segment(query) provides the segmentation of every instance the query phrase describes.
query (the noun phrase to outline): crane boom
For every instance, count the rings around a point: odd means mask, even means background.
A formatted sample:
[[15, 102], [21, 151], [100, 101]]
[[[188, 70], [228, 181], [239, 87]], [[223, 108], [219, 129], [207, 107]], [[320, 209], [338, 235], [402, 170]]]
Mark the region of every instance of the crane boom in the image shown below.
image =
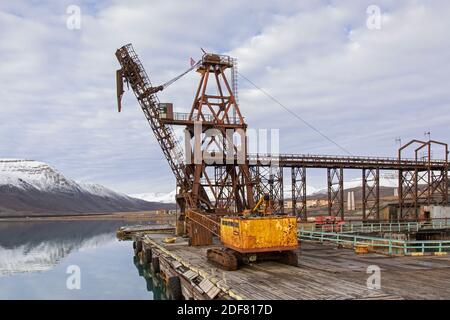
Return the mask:
[[119, 112], [120, 110], [120, 102], [123, 91], [123, 81], [125, 80], [131, 87], [143, 111], [168, 162], [179, 186], [185, 186], [191, 182], [185, 176], [186, 172], [186, 168], [181, 147], [175, 137], [172, 127], [161, 122], [158, 107], [159, 101], [156, 92], [161, 91], [164, 86], [153, 87], [145, 70], [131, 44], [127, 44], [116, 51], [116, 56], [122, 68], [117, 71]]
[[[123, 87], [124, 82], [131, 87], [152, 129], [165, 157], [175, 176], [177, 185], [177, 201], [183, 213], [185, 207], [195, 208], [194, 207], [210, 208], [211, 204], [208, 195], [203, 186], [199, 186], [195, 189], [193, 182], [194, 170], [192, 166], [185, 163], [182, 149], [175, 135], [171, 125], [162, 121], [159, 109], [159, 101], [156, 93], [162, 90], [192, 70], [199, 65], [199, 62], [180, 75], [162, 85], [154, 87], [151, 82], [143, 66], [130, 43], [116, 50], [116, 56], [122, 68], [117, 71], [116, 75], [117, 85], [117, 98], [119, 113], [121, 110], [121, 99], [124, 92]], [[193, 190], [196, 189], [196, 196], [192, 196]]]

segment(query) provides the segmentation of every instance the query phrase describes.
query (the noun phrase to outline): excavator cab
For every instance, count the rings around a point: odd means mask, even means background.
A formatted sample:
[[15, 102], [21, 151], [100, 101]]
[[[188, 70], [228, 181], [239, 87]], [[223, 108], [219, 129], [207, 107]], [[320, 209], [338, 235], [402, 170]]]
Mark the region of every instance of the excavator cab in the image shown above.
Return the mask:
[[258, 200], [254, 207], [250, 210], [247, 210], [249, 209], [243, 211], [243, 215], [244, 217], [248, 217], [253, 216], [253, 217], [260, 216], [264, 216], [271, 215], [273, 212], [273, 201], [271, 201], [270, 196], [270, 195], [266, 193]]

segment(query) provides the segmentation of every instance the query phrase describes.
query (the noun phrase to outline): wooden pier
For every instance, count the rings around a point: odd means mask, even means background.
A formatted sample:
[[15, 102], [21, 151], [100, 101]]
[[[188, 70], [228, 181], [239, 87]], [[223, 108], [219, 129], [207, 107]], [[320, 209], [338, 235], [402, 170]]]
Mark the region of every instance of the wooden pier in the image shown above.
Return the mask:
[[[299, 251], [299, 266], [295, 267], [273, 262], [262, 262], [244, 266], [237, 271], [224, 271], [206, 260], [206, 250], [212, 246], [188, 246], [187, 240], [179, 237], [174, 243], [164, 243], [167, 234], [148, 234], [136, 236], [135, 252], [140, 258], [140, 262], [158, 274], [164, 281], [169, 292], [173, 290], [172, 299], [261, 299], [265, 300], [276, 299], [346, 299], [350, 300], [385, 299], [450, 299], [450, 260], [449, 256], [435, 257], [388, 257], [384, 255], [372, 253], [357, 256], [352, 250], [310, 242], [303, 242]], [[381, 289], [371, 289], [367, 288], [368, 266], [379, 266], [381, 273]]]
[[138, 234], [141, 235], [154, 233], [163, 234], [171, 234], [175, 232], [175, 227], [171, 225], [167, 224], [168, 225], [142, 225], [123, 227], [119, 228], [116, 233], [117, 238], [121, 240], [127, 240], [132, 239], [134, 235]]

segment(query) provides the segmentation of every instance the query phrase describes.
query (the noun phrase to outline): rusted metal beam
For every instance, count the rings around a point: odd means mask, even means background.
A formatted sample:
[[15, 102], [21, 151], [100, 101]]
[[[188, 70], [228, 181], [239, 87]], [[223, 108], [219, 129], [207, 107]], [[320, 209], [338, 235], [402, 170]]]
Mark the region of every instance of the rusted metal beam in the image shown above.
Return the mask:
[[417, 195], [418, 191], [417, 182], [417, 178], [418, 170], [400, 170], [399, 173], [398, 198], [399, 200], [399, 213], [398, 220], [405, 220], [416, 219], [418, 216], [418, 206]]
[[362, 169], [362, 210], [363, 220], [376, 219], [378, 222], [380, 219], [380, 209], [379, 202], [380, 204], [379, 181], [380, 174], [379, 173], [379, 169]]
[[291, 167], [291, 182], [292, 198], [291, 196], [292, 202], [292, 214], [298, 217], [303, 221], [307, 221], [307, 214], [306, 191], [306, 167]]
[[339, 217], [344, 221], [344, 201], [343, 168], [342, 167], [338, 168], [327, 168], [328, 193], [328, 215], [333, 216]]

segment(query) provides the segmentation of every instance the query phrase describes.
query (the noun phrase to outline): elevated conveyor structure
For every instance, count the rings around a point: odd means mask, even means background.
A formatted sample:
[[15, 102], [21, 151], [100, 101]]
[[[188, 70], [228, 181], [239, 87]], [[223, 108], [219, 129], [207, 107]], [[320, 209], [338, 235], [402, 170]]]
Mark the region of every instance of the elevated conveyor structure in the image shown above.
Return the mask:
[[[328, 214], [345, 218], [344, 175], [347, 170], [360, 170], [362, 179], [362, 220], [380, 220], [380, 171], [390, 171], [398, 176], [398, 200], [399, 214], [395, 220], [417, 220], [420, 206], [424, 204], [448, 205], [448, 145], [434, 140], [424, 141], [414, 140], [401, 147], [397, 158], [348, 156], [332, 156], [301, 154], [249, 154], [245, 143], [247, 126], [237, 101], [237, 77], [236, 60], [228, 56], [205, 53], [200, 60], [180, 75], [160, 86], [153, 86], [132, 46], [128, 44], [117, 50], [116, 56], [122, 68], [117, 71], [118, 106], [120, 112], [124, 83], [131, 87], [148, 121], [176, 179], [177, 187], [177, 202], [181, 209], [181, 220], [187, 217], [187, 233], [198, 235], [200, 244], [217, 231], [209, 225], [205, 225], [205, 221], [219, 223], [221, 216], [240, 214], [252, 208], [257, 200], [269, 193], [274, 213], [293, 215], [304, 221], [307, 217], [306, 194], [307, 173], [309, 169], [321, 168], [327, 170], [328, 190]], [[190, 110], [183, 112], [173, 112], [172, 104], [161, 104], [156, 94], [190, 71], [196, 71], [200, 78]], [[183, 126], [188, 139], [183, 149], [175, 137], [173, 125]], [[220, 141], [206, 134], [207, 129], [215, 130], [227, 138]], [[442, 156], [433, 155], [431, 148], [437, 145], [445, 148]], [[229, 130], [240, 137], [240, 144], [228, 139]], [[408, 148], [413, 150], [413, 158], [403, 158]], [[285, 208], [285, 197], [293, 201], [292, 208]], [[290, 185], [290, 195], [283, 189], [285, 185]], [[427, 151], [427, 156], [421, 157], [418, 152]], [[193, 232], [189, 219], [196, 226]], [[194, 157], [197, 153], [201, 155], [200, 161]], [[200, 132], [194, 132], [200, 123]]]

